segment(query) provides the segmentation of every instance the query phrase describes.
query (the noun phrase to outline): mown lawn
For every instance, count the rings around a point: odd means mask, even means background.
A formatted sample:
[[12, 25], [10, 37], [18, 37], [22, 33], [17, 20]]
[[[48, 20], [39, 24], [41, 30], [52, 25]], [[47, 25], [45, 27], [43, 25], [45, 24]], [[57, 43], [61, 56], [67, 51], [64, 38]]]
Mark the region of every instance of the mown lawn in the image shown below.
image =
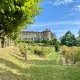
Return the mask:
[[[64, 66], [60, 64], [59, 65], [56, 61], [57, 58], [57, 60], [59, 59], [59, 55], [54, 52], [53, 54], [52, 53], [48, 56], [49, 59], [46, 58], [42, 58], [38, 56], [30, 54], [28, 54], [28, 60], [26, 63], [24, 60], [21, 56], [21, 55], [18, 54], [18, 50], [13, 47], [8, 47], [10, 48], [0, 49], [0, 80], [80, 80], [80, 67], [78, 66]], [[54, 59], [51, 59], [49, 58], [53, 58], [51, 57], [54, 56], [55, 56]], [[53, 55], [51, 56], [51, 54]]]

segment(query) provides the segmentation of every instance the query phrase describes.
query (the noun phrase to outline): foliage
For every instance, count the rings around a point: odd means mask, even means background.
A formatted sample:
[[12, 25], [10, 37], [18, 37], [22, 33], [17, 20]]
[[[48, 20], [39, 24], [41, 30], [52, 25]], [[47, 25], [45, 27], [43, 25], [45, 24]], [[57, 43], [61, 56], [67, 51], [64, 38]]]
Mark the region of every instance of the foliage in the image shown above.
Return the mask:
[[36, 48], [38, 49], [34, 49], [34, 54], [41, 56], [44, 56], [44, 54], [42, 50], [40, 49], [42, 48]]
[[69, 31], [67, 31], [65, 35], [62, 37], [61, 42], [62, 45], [73, 46], [77, 45], [76, 44], [76, 39], [74, 35]]
[[1, 36], [5, 38], [6, 37], [4, 36], [9, 37], [13, 39], [16, 39], [18, 34], [17, 33], [23, 28], [29, 24], [33, 23], [34, 19], [33, 18], [40, 13], [39, 12], [40, 9], [38, 3], [39, 5], [40, 0], [1, 0], [0, 3], [0, 33], [1, 31], [0, 36]]
[[77, 39], [77, 46], [80, 46], [80, 36], [78, 36]]
[[77, 40], [77, 46], [80, 46], [80, 28], [79, 30]]
[[56, 53], [57, 52], [59, 51], [59, 43], [57, 39], [58, 38], [56, 38], [52, 40], [52, 44], [54, 45]]
[[26, 58], [24, 59], [27, 60], [27, 44], [25, 43], [20, 43], [19, 46], [19, 50], [22, 56]]
[[58, 52], [59, 50], [59, 45], [57, 41], [55, 44], [55, 51]]
[[71, 47], [63, 46], [61, 48], [61, 53], [63, 56], [67, 61], [65, 62], [68, 62], [68, 60], [74, 63], [74, 64], [79, 61], [80, 61], [80, 47], [74, 47], [76, 46]]
[[34, 45], [35, 44], [43, 46], [46, 46], [53, 45], [52, 42], [53, 41], [47, 40], [43, 40], [41, 41], [18, 41], [18, 43], [23, 42], [27, 43], [31, 45], [33, 44]]
[[47, 47], [36, 45], [32, 46], [30, 45], [29, 44], [27, 49], [31, 51], [31, 53], [41, 56], [45, 57], [51, 53], [53, 53], [54, 52], [52, 47], [50, 48], [51, 47]]
[[34, 54], [41, 56], [45, 56], [45, 54], [42, 47], [40, 46], [34, 46], [33, 51]]

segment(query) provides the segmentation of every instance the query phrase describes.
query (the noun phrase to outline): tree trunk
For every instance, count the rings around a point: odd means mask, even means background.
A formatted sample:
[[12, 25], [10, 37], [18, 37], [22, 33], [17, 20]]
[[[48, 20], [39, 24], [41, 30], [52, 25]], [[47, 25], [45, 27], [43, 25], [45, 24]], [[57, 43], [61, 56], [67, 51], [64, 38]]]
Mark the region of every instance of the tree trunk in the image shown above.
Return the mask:
[[1, 47], [4, 48], [5, 42], [5, 38], [3, 36], [1, 43]]
[[76, 64], [76, 61], [74, 59], [73, 64]]
[[7, 43], [8, 48], [10, 46], [10, 42], [8, 38]]
[[65, 58], [65, 63], [68, 64], [68, 60], [69, 59]]
[[24, 55], [25, 58], [25, 61], [27, 61], [27, 53], [25, 53], [25, 57]]

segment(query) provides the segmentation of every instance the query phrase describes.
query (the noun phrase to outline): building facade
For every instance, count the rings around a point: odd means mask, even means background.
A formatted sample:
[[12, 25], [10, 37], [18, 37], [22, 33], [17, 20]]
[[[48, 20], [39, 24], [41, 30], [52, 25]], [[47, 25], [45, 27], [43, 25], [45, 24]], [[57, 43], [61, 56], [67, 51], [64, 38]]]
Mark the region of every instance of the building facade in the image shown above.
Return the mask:
[[53, 38], [53, 33], [49, 30], [47, 29], [41, 32], [37, 32], [29, 31], [22, 31], [20, 35], [20, 40], [25, 41], [37, 41], [48, 40], [52, 40]]

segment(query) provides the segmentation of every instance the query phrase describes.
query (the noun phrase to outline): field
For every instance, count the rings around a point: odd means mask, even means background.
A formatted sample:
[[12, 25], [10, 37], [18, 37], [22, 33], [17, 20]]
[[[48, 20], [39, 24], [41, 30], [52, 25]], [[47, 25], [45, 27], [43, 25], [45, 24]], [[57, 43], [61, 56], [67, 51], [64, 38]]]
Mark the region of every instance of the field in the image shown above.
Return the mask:
[[28, 61], [27, 59], [26, 63], [19, 53], [18, 49], [12, 46], [13, 47], [3, 48], [5, 49], [0, 49], [0, 80], [80, 80], [80, 67], [78, 66], [65, 66], [60, 64], [60, 62], [58, 63], [59, 58], [60, 60], [60, 56], [57, 52], [56, 54], [53, 47], [53, 50], [54, 52], [49, 54], [49, 55], [46, 56], [48, 57], [40, 57], [36, 55], [32, 54], [28, 52]]

